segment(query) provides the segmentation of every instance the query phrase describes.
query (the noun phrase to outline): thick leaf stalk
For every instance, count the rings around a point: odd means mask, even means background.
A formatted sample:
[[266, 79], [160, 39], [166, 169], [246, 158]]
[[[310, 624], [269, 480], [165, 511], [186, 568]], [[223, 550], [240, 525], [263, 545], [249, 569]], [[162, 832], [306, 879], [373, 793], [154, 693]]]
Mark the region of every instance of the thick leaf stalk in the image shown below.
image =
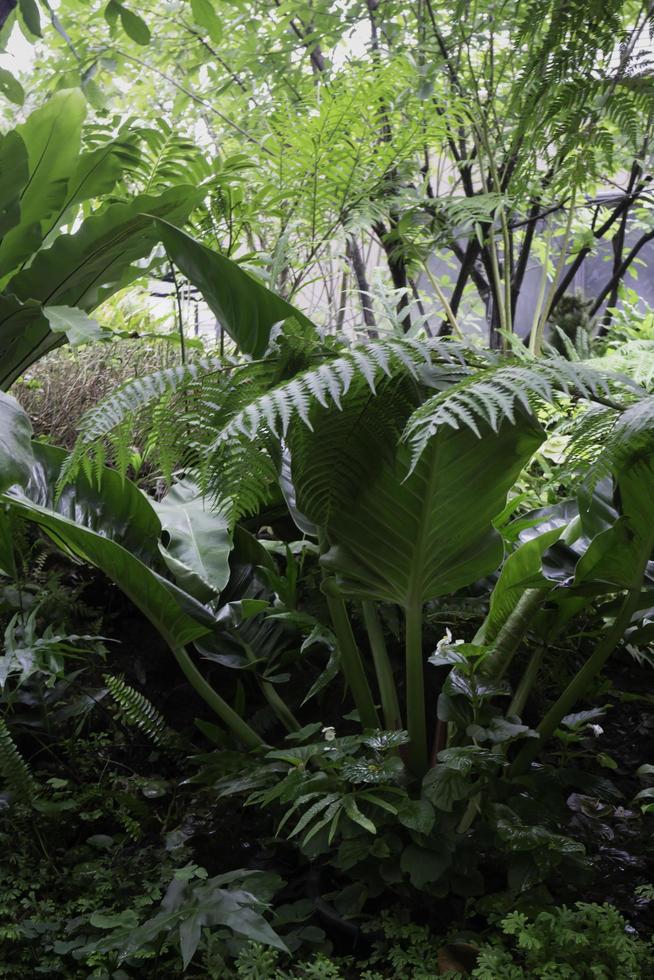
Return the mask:
[[516, 776], [522, 774], [540, 751], [545, 741], [551, 737], [563, 719], [586, 692], [592, 682], [620, 642], [640, 602], [640, 589], [633, 589], [628, 592], [612, 626], [597, 645], [593, 652], [546, 714], [537, 728], [539, 738], [527, 741], [510, 768], [510, 776]]
[[398, 696], [381, 623], [376, 604], [369, 600], [362, 602], [362, 609], [371, 649], [381, 700], [385, 727], [390, 731], [401, 730], [402, 726], [402, 719]]
[[178, 663], [190, 684], [199, 695], [233, 733], [249, 748], [257, 748], [264, 744], [263, 740], [259, 734], [236, 712], [231, 707], [211, 686], [202, 675], [193, 662], [185, 647], [171, 644], [171, 649]]
[[409, 752], [409, 767], [415, 775], [422, 776], [428, 769], [427, 735], [424, 686], [424, 669], [422, 643], [422, 603], [414, 602], [407, 606], [405, 625], [405, 640], [407, 703], [407, 729], [410, 737]]
[[364, 728], [376, 729], [380, 728], [380, 721], [353, 632], [344, 600], [335, 590], [332, 582], [326, 580], [323, 587], [326, 593], [328, 607], [340, 653], [343, 672], [358, 711], [361, 723]]

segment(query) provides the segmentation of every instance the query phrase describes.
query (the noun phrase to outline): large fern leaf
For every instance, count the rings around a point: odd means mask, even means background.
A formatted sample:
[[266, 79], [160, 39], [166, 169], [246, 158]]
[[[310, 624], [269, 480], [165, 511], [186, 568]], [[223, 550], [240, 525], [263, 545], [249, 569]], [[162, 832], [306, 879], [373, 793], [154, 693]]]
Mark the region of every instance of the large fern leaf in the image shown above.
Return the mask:
[[513, 423], [519, 406], [531, 413], [539, 404], [555, 402], [563, 396], [610, 402], [612, 395], [612, 386], [621, 380], [579, 362], [571, 362], [559, 356], [498, 367], [493, 366], [472, 374], [450, 388], [426, 400], [410, 418], [405, 429], [404, 438], [411, 449], [411, 467], [415, 466], [430, 440], [443, 425], [454, 428], [467, 427], [481, 437], [479, 422], [487, 423], [495, 432], [505, 419]]

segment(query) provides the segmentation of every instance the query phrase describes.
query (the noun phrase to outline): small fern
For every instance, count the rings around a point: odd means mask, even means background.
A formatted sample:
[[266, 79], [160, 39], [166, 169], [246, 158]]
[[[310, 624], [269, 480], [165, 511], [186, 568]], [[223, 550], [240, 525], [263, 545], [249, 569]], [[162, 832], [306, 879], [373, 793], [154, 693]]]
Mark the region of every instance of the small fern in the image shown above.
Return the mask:
[[16, 745], [13, 739], [5, 720], [0, 717], [0, 770], [7, 783], [9, 788], [16, 797], [24, 801], [29, 801], [36, 795], [36, 785], [28, 765]]
[[156, 745], [162, 745], [170, 740], [170, 733], [162, 716], [146, 697], [126, 683], [123, 677], [104, 674], [103, 679], [118, 709], [122, 720], [128, 725], [136, 727], [141, 731]]

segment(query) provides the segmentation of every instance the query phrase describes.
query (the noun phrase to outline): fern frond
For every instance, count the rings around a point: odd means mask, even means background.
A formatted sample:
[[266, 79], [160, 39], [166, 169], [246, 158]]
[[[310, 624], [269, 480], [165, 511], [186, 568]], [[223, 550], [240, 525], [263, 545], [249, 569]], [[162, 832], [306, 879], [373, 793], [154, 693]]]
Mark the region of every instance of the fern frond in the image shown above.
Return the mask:
[[138, 159], [131, 162], [129, 170], [132, 179], [144, 193], [151, 193], [170, 186], [175, 183], [186, 182], [198, 185], [209, 176], [210, 168], [205, 156], [194, 141], [177, 134], [165, 120], [160, 119], [157, 128], [143, 127], [134, 132], [140, 143]]
[[126, 724], [136, 727], [146, 735], [155, 745], [161, 745], [170, 740], [170, 733], [162, 716], [147, 698], [127, 684], [122, 677], [104, 674], [103, 679], [119, 711], [121, 717]]
[[60, 488], [75, 479], [81, 468], [90, 476], [93, 468], [90, 462], [93, 457], [96, 470], [104, 464], [107, 446], [105, 440], [112, 445], [115, 453], [124, 460], [128, 446], [131, 429], [128, 423], [155, 403], [161, 402], [166, 396], [223, 367], [222, 362], [212, 359], [203, 359], [192, 363], [164, 369], [126, 383], [85, 413], [80, 422], [78, 439], [72, 452], [66, 461], [59, 479]]
[[248, 440], [255, 439], [263, 427], [276, 436], [285, 437], [292, 419], [298, 417], [311, 429], [310, 408], [315, 401], [324, 407], [332, 405], [340, 410], [342, 397], [346, 394], [356, 376], [363, 379], [374, 396], [379, 378], [407, 374], [418, 380], [423, 372], [433, 369], [434, 359], [452, 368], [464, 368], [464, 348], [449, 340], [404, 340], [377, 342], [354, 348], [348, 352], [315, 368], [298, 374], [291, 380], [274, 388], [252, 401], [239, 411], [219, 433], [212, 447], [215, 451], [224, 443], [243, 437]]
[[407, 424], [403, 437], [411, 449], [411, 468], [415, 466], [429, 441], [439, 428], [445, 425], [457, 429], [465, 425], [481, 438], [478, 421], [485, 421], [496, 431], [504, 420], [514, 423], [516, 411], [521, 408], [531, 414], [539, 404], [556, 402], [561, 396], [606, 399], [611, 398], [611, 380], [609, 376], [582, 363], [552, 357], [545, 359], [503, 367], [491, 367], [476, 373], [429, 399], [414, 412]]
[[278, 486], [278, 468], [266, 444], [262, 442], [254, 443], [248, 440], [233, 440], [222, 445], [217, 452], [210, 453], [199, 469], [200, 486], [216, 505], [227, 507], [232, 525], [241, 518], [255, 514], [276, 494]]
[[654, 384], [654, 340], [634, 340], [626, 343], [612, 350], [603, 356], [589, 361], [590, 366], [599, 370], [603, 369], [618, 374], [624, 374], [630, 378], [637, 384], [650, 390]]
[[16, 745], [13, 739], [5, 720], [0, 717], [0, 771], [5, 779], [11, 791], [21, 800], [30, 801], [36, 793], [36, 785], [28, 765]]

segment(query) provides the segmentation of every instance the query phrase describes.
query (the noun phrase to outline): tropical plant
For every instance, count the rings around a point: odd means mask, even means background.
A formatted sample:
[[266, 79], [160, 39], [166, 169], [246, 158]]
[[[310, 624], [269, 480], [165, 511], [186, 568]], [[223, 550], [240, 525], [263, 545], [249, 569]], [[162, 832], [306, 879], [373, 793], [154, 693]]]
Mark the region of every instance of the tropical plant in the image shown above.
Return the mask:
[[[94, 107], [134, 113], [159, 134], [153, 155], [165, 158], [169, 149], [178, 169], [194, 156], [187, 146], [198, 133], [215, 161], [216, 178], [197, 228], [206, 242], [263, 266], [271, 284], [290, 298], [302, 287], [306, 306], [333, 329], [360, 324], [371, 335], [383, 324], [369, 256], [378, 255], [384, 266], [383, 287], [396, 290], [398, 330], [408, 330], [427, 313], [429, 329], [450, 332], [487, 320], [493, 347], [513, 328], [536, 348], [577, 274], [600, 247], [609, 246], [612, 254], [591, 305], [606, 330], [625, 281], [651, 240], [651, 64], [646, 48], [652, 5], [616, 0], [591, 10], [583, 0], [568, 4], [563, 14], [557, 0], [535, 9], [532, 0], [499, 9], [490, 2], [448, 4], [425, 0], [409, 8], [394, 2], [349, 0], [336, 11], [326, 0], [277, 4], [273, 17], [264, 17], [256, 0], [235, 5], [216, 0], [173, 0], [163, 16], [156, 2], [105, 7], [63, 0], [54, 16], [45, 7], [42, 31], [48, 42], [37, 47], [41, 89], [51, 88], [62, 76], [81, 86]], [[528, 276], [536, 261], [541, 273], [535, 302], [526, 301]], [[443, 276], [434, 274], [433, 256], [444, 260]], [[39, 20], [32, 15], [25, 32], [32, 37]], [[8, 16], [5, 33], [22, 9]], [[118, 65], [122, 86], [112, 81]]]
[[[119, 128], [111, 138], [98, 142], [93, 133], [82, 130], [87, 104], [80, 90], [59, 91], [41, 108], [32, 113], [26, 121], [0, 138], [1, 169], [11, 178], [3, 182], [0, 254], [0, 386], [5, 389], [39, 358], [64, 342], [80, 343], [105, 336], [101, 328], [89, 315], [103, 300], [144, 273], [137, 262], [148, 257], [158, 240], [152, 217], [167, 217], [177, 222], [184, 221], [203, 194], [189, 184], [170, 187], [161, 194], [111, 194], [138, 151], [138, 135]], [[100, 205], [91, 211], [87, 203], [100, 200]]]
[[[183, 459], [213, 496], [218, 519], [228, 534], [237, 519], [280, 501], [274, 474], [277, 467], [287, 507], [301, 530], [319, 539], [324, 592], [339, 650], [341, 666], [364, 727], [379, 728], [378, 697], [387, 727], [397, 727], [406, 716], [412, 771], [422, 776], [428, 767], [422, 628], [424, 603], [451, 594], [496, 570], [503, 560], [502, 537], [493, 527], [519, 474], [544, 437], [534, 412], [538, 405], [582, 399], [600, 404], [605, 412], [603, 466], [616, 477], [622, 499], [620, 518], [602, 534], [590, 535], [566, 590], [567, 610], [589, 586], [603, 583], [605, 591], [627, 589], [627, 597], [611, 630], [537, 728], [538, 737], [523, 748], [512, 769], [518, 774], [566, 715], [623, 636], [639, 603], [642, 579], [652, 548], [642, 504], [652, 476], [639, 455], [648, 438], [649, 401], [640, 389], [607, 377], [581, 362], [553, 358], [509, 360], [462, 349], [448, 342], [388, 341], [349, 351], [321, 343], [308, 322], [260, 286], [250, 295], [257, 315], [245, 323], [238, 299], [250, 279], [233, 264], [163, 225], [160, 231], [177, 264], [190, 272], [220, 310], [233, 337], [252, 353], [262, 351], [276, 319], [292, 314], [289, 324], [272, 342], [262, 364], [232, 363], [209, 398], [201, 380], [223, 369], [216, 361], [134, 383], [92, 412], [63, 480], [74, 477], [89, 450], [97, 449], [95, 468], [101, 474], [106, 434], [117, 431], [120, 465], [120, 427], [127, 413], [200, 381], [198, 402], [182, 422], [195, 437]], [[476, 640], [485, 675], [499, 682], [550, 586], [541, 570], [541, 554], [565, 533], [568, 542], [578, 539], [583, 521], [570, 510], [540, 541], [523, 544], [505, 565], [492, 598], [489, 617]], [[105, 563], [162, 631], [190, 674], [181, 646], [206, 631], [176, 609], [154, 614], [151, 595], [141, 596], [141, 571], [126, 576]], [[398, 605], [405, 614], [406, 707], [402, 711], [378, 619], [378, 603]], [[345, 599], [363, 602], [378, 689], [375, 696], [350, 624]], [[206, 565], [194, 539], [181, 530], [182, 563], [192, 568], [204, 601], [211, 595]], [[543, 652], [537, 652], [510, 714], [521, 712]], [[55, 517], [22, 500], [11, 506], [53, 530]], [[223, 704], [219, 711], [243, 737], [245, 724]], [[89, 532], [70, 526], [66, 537], [87, 541]], [[100, 562], [95, 542], [77, 552]], [[167, 546], [169, 565], [178, 576], [177, 559]], [[610, 573], [602, 557], [610, 544], [612, 560]], [[161, 582], [157, 588], [162, 601], [171, 588]], [[178, 515], [184, 492], [174, 490]], [[213, 583], [214, 594], [225, 586], [225, 577]], [[524, 588], [523, 566], [530, 576], [530, 588]], [[316, 357], [325, 363], [306, 368]]]

